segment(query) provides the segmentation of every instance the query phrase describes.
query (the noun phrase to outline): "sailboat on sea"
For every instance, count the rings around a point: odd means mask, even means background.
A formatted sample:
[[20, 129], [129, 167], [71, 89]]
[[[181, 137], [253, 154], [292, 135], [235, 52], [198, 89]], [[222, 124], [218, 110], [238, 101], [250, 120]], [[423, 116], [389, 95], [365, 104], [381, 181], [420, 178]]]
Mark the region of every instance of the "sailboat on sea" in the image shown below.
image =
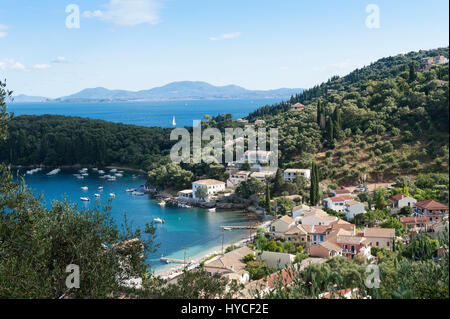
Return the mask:
[[176, 126], [175, 116], [173, 116], [173, 118], [172, 125], [175, 126]]

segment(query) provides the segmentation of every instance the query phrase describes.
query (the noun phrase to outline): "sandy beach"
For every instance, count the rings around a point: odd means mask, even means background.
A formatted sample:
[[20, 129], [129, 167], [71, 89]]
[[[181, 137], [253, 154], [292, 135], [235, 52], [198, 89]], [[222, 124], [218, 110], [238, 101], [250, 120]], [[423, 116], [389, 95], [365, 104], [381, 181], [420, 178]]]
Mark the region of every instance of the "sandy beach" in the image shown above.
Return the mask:
[[[188, 265], [188, 270], [193, 269], [198, 267], [202, 261], [208, 259], [214, 254], [221, 255], [222, 245], [218, 245], [203, 251], [193, 256], [190, 256], [188, 260], [192, 262], [192, 263]], [[171, 279], [181, 274], [183, 270], [184, 266], [183, 264], [175, 264], [170, 270], [164, 269], [154, 271], [154, 275], [162, 278], [163, 279]], [[255, 235], [257, 231], [253, 231], [250, 235], [244, 238], [234, 242], [224, 245], [224, 252], [227, 247], [233, 246], [233, 245], [241, 247], [247, 245]], [[258, 224], [256, 228], [266, 227], [269, 223], [266, 221]]]

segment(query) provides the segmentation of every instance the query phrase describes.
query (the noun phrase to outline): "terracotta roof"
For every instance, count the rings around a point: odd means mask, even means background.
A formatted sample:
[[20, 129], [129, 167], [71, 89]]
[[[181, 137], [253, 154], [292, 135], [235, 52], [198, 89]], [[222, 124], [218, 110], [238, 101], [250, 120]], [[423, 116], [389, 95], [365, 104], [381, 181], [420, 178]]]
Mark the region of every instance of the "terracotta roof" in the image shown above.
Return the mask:
[[260, 280], [260, 282], [266, 284], [270, 289], [277, 288], [281, 283], [281, 286], [285, 286], [293, 282], [294, 280], [294, 274], [292, 269], [290, 268], [285, 268], [287, 269], [282, 269], [281, 271], [274, 273]]
[[397, 194], [388, 199], [389, 202], [393, 203], [397, 203], [397, 202], [405, 197], [409, 197], [403, 194]]
[[288, 216], [284, 216], [279, 219], [277, 220], [281, 221], [286, 222], [284, 223], [290, 224], [295, 222], [295, 220]]
[[319, 234], [323, 234], [324, 233], [328, 230], [332, 228], [330, 226], [318, 225], [314, 227], [313, 233]]
[[391, 228], [365, 228], [364, 231], [364, 236], [367, 237], [373, 237], [390, 238], [394, 238], [395, 236], [395, 229]]
[[400, 220], [403, 223], [410, 223], [414, 222], [415, 223], [422, 223], [427, 222], [430, 220], [426, 217], [401, 217]]
[[366, 238], [358, 236], [339, 235], [338, 235], [337, 239], [337, 243], [350, 244], [360, 244], [366, 242], [367, 240]]
[[226, 184], [223, 182], [218, 180], [212, 179], [207, 179], [203, 180], [199, 180], [194, 182], [194, 184], [205, 185], [211, 185]]
[[337, 194], [341, 194], [352, 193], [349, 190], [342, 186], [338, 187], [336, 190], [332, 191], [333, 193]]
[[304, 225], [300, 224], [302, 225], [297, 225], [299, 226], [308, 233], [313, 233], [314, 229], [314, 226], [312, 225]]
[[324, 242], [319, 243], [319, 245], [325, 248], [330, 251], [341, 251], [342, 249], [341, 247], [333, 243], [328, 241], [324, 241]]
[[297, 234], [306, 235], [309, 233], [300, 225], [292, 225], [285, 233], [285, 235], [292, 235]]
[[440, 203], [433, 200], [428, 200], [424, 201], [418, 202], [414, 206], [422, 209], [435, 210], [441, 209], [444, 210], [444, 209], [448, 210], [448, 207], [443, 204]]
[[353, 198], [352, 196], [348, 195], [341, 195], [343, 196], [329, 197], [327, 198], [329, 199], [333, 202], [339, 202], [348, 200], [352, 200]]

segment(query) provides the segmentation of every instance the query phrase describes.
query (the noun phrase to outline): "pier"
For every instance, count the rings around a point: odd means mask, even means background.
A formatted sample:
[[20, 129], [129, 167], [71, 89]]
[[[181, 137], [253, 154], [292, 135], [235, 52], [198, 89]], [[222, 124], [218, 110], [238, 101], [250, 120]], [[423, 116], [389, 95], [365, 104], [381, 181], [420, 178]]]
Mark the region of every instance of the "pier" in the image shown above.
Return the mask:
[[170, 262], [175, 262], [180, 263], [187, 264], [191, 263], [191, 261], [187, 261], [179, 259], [163, 257], [160, 258], [161, 261]]
[[225, 229], [223, 228], [234, 229], [258, 229], [258, 227], [254, 226], [220, 226], [220, 228]]

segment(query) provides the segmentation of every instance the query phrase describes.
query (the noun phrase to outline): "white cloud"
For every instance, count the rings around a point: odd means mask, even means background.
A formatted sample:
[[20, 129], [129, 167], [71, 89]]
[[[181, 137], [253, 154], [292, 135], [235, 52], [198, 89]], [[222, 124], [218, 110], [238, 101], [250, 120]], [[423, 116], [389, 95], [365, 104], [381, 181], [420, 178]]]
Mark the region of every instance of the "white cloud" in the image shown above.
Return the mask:
[[52, 59], [51, 63], [69, 63], [69, 62], [66, 58], [62, 56], [60, 56], [56, 57], [53, 61]]
[[239, 32], [235, 32], [233, 33], [226, 33], [221, 35], [217, 37], [210, 37], [209, 39], [212, 41], [224, 40], [229, 39], [233, 39], [238, 37], [242, 34]]
[[155, 0], [110, 0], [109, 4], [104, 5], [105, 9], [101, 10], [87, 11], [83, 12], [83, 17], [88, 18], [95, 18], [121, 26], [133, 26], [144, 23], [152, 24], [156, 24], [160, 22], [159, 13], [160, 4]]
[[9, 69], [16, 70], [26, 70], [26, 69], [25, 65], [13, 59], [5, 59], [2, 61], [0, 61], [0, 69], [5, 70]]
[[281, 66], [280, 69], [281, 70], [289, 70], [289, 67], [285, 66]]
[[0, 38], [3, 38], [7, 36], [8, 34], [7, 32], [9, 28], [7, 25], [1, 24], [0, 25]]
[[35, 69], [37, 69], [41, 70], [51, 68], [51, 65], [47, 64], [36, 64], [32, 67]]

